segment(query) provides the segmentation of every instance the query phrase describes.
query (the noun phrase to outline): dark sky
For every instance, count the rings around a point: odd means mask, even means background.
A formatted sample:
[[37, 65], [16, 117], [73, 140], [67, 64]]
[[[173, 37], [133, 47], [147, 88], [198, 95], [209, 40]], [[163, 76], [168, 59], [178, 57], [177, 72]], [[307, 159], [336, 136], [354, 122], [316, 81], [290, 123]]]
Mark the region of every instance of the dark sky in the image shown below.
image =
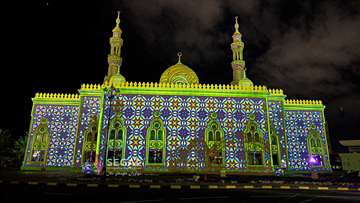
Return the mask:
[[162, 72], [177, 61], [176, 54], [180, 49], [183, 53], [183, 62], [189, 66], [197, 73], [201, 83], [230, 83], [232, 78], [230, 42], [233, 31], [234, 16], [238, 15], [240, 28], [245, 44], [245, 58], [248, 70], [248, 77], [256, 84], [265, 85], [271, 88], [282, 88], [289, 98], [322, 99], [326, 106], [326, 116], [329, 126], [329, 133], [334, 150], [342, 150], [338, 143], [338, 139], [360, 139], [360, 1], [281, 0], [156, 0], [90, 1], [51, 0], [16, 2], [2, 7], [5, 12], [1, 12], [2, 52], [1, 62], [2, 112], [1, 128], [11, 130], [16, 138], [28, 130], [30, 120], [31, 98], [37, 92], [76, 93], [82, 83], [101, 83], [107, 71], [107, 55], [109, 51], [108, 39], [115, 24], [116, 11], [121, 10], [121, 27], [123, 31], [124, 46], [122, 48], [123, 63], [121, 71], [128, 81], [158, 81]]

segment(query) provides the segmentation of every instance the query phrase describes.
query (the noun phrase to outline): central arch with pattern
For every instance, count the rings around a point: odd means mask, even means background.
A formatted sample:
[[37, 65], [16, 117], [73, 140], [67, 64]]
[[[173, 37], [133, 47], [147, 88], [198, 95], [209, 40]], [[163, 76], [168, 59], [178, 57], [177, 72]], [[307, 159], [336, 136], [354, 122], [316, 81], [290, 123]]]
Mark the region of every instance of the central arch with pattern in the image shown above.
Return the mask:
[[210, 170], [220, 170], [224, 167], [225, 153], [224, 132], [221, 128], [220, 124], [217, 119], [217, 115], [215, 112], [210, 115], [210, 120], [205, 130], [205, 141], [206, 145], [205, 152], [205, 157], [206, 167]]

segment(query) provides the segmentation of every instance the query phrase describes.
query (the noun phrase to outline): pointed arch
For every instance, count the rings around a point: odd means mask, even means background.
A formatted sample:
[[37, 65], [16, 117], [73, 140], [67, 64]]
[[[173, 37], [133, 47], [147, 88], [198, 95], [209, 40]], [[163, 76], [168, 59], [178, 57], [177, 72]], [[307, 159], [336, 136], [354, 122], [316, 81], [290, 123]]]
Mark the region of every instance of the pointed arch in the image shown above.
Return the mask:
[[166, 130], [162, 120], [160, 119], [159, 112], [155, 112], [152, 120], [147, 130], [146, 143], [146, 165], [159, 166], [160, 166], [164, 165], [165, 161], [166, 151], [166, 138], [165, 140]]
[[263, 134], [260, 129], [259, 125], [255, 119], [256, 118], [255, 114], [250, 114], [248, 122], [247, 120], [246, 126], [244, 132], [245, 136], [244, 146], [245, 144], [245, 157], [247, 165], [263, 165], [264, 163], [264, 151], [265, 153], [264, 145], [264, 141]]
[[90, 121], [90, 122], [89, 126], [85, 132], [84, 140], [83, 144], [82, 155], [82, 163], [88, 162], [89, 163], [95, 163], [96, 157], [97, 136], [98, 134], [98, 118], [95, 116], [93, 116]]
[[106, 167], [118, 167], [122, 166], [125, 159], [126, 139], [127, 131], [120, 113], [117, 113], [114, 118], [113, 117], [110, 121], [108, 132], [107, 148], [106, 153]]
[[217, 115], [214, 111], [210, 116], [210, 120], [205, 130], [205, 132], [206, 154], [205, 161], [208, 168], [220, 168], [223, 166], [225, 158], [224, 136], [224, 132], [220, 124], [217, 120]]
[[49, 139], [49, 131], [47, 123], [49, 121], [45, 118], [42, 118], [39, 125], [38, 126], [35, 131], [31, 150], [31, 155], [30, 162], [39, 164], [44, 165], [46, 165], [48, 151]]
[[317, 157], [316, 159], [318, 159], [319, 163], [319, 165], [323, 165], [322, 158], [324, 158], [325, 151], [321, 140], [320, 134], [316, 128], [316, 126], [315, 125], [311, 125], [308, 135], [307, 140], [308, 155], [310, 156]]

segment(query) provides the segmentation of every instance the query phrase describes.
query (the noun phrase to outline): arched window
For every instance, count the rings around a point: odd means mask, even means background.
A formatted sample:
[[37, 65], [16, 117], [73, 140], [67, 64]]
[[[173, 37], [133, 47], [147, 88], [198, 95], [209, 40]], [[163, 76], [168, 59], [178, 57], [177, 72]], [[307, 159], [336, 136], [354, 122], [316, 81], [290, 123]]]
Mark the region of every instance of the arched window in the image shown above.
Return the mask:
[[220, 124], [217, 120], [217, 115], [215, 112], [210, 115], [210, 119], [208, 124], [205, 130], [206, 153], [206, 164], [208, 168], [221, 168], [223, 165], [224, 158], [225, 154], [224, 149], [224, 131], [220, 128]]
[[322, 158], [324, 157], [325, 151], [323, 148], [323, 145], [321, 139], [320, 134], [317, 130], [315, 125], [311, 125], [307, 139], [308, 154], [310, 158], [311, 156], [313, 161], [315, 159], [317, 160], [312, 163], [310, 163], [314, 166], [321, 166], [322, 164]]
[[124, 125], [123, 118], [122, 120], [121, 114], [117, 114], [110, 120], [108, 132], [110, 132], [107, 143], [106, 164], [106, 165], [110, 170], [112, 166], [113, 168], [120, 167], [122, 162], [125, 158], [126, 140], [126, 128]]
[[271, 150], [271, 155], [273, 166], [279, 166], [280, 164], [280, 151], [279, 138], [274, 127], [272, 127], [270, 131]]
[[93, 116], [90, 121], [89, 125], [86, 131], [85, 132], [85, 137], [83, 145], [82, 156], [82, 163], [88, 162], [89, 163], [94, 163], [95, 161], [96, 154], [97, 136], [98, 132], [97, 131], [98, 124], [98, 120], [96, 116]]
[[36, 129], [34, 134], [32, 147], [31, 150], [31, 157], [30, 161], [33, 162], [43, 165], [47, 164], [46, 163], [48, 149], [49, 141], [49, 132], [47, 124], [47, 119], [43, 118], [42, 118], [39, 125]]
[[246, 163], [249, 165], [263, 165], [264, 163], [264, 142], [263, 135], [259, 128], [259, 124], [255, 121], [256, 116], [254, 114], [250, 115], [250, 116], [245, 128], [244, 132], [245, 136], [245, 143], [244, 141], [245, 149], [245, 153]]
[[150, 123], [150, 125], [147, 131], [146, 142], [146, 165], [160, 166], [164, 164], [165, 162], [165, 155], [166, 149], [165, 151], [166, 142], [165, 135], [166, 133], [165, 128], [162, 121], [159, 116], [159, 112], [155, 112], [153, 120]]

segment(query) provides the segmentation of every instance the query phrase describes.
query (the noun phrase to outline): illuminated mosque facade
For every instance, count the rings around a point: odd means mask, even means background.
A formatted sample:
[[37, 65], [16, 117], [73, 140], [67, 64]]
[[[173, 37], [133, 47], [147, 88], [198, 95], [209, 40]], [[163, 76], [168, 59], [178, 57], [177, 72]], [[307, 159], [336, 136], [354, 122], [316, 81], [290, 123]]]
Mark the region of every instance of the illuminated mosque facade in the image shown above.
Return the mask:
[[231, 65], [233, 72], [233, 81], [229, 84], [201, 84], [195, 72], [185, 64], [178, 53], [178, 62], [164, 71], [159, 82], [128, 82], [121, 73], [120, 69], [122, 62], [121, 51], [122, 43], [119, 14], [110, 41], [111, 48], [108, 57], [108, 72], [102, 84], [82, 84], [78, 94], [36, 93], [33, 102], [28, 142], [22, 167], [23, 170], [69, 170], [77, 173], [87, 168], [97, 174], [120, 174], [135, 170], [141, 173], [214, 173], [237, 174], [274, 174], [279, 170], [286, 173], [307, 173], [313, 170], [324, 172], [331, 170], [324, 112], [325, 107], [320, 100], [288, 100], [281, 89], [269, 89], [265, 86], [254, 85], [246, 75], [246, 68], [243, 56], [244, 45], [236, 17], [235, 31], [232, 37], [231, 49], [233, 54]]

